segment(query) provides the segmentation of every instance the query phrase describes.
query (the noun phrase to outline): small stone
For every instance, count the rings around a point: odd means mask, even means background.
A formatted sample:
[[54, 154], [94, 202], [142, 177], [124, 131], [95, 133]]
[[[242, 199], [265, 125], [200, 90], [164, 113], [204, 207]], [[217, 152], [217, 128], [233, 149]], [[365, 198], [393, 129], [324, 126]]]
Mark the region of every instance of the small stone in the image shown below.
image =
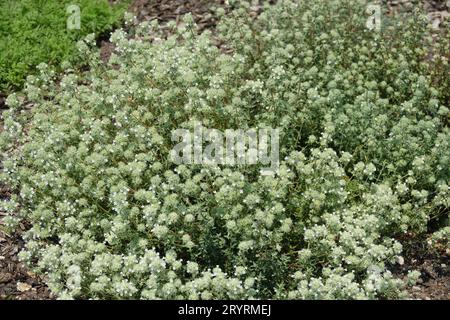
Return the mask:
[[17, 285], [17, 290], [21, 292], [24, 292], [29, 291], [32, 287], [32, 286], [26, 283], [20, 282], [18, 282]]
[[397, 263], [400, 265], [404, 265], [404, 258], [401, 256], [400, 255], [397, 259]]
[[7, 283], [13, 279], [13, 276], [9, 273], [0, 273], [0, 284], [5, 283]]
[[421, 291], [421, 288], [417, 286], [413, 286], [412, 289], [412, 290], [417, 291]]
[[25, 272], [28, 273], [26, 274], [32, 278], [36, 278], [36, 274], [30, 271]]
[[5, 260], [5, 257], [4, 256], [0, 256], [0, 260]]

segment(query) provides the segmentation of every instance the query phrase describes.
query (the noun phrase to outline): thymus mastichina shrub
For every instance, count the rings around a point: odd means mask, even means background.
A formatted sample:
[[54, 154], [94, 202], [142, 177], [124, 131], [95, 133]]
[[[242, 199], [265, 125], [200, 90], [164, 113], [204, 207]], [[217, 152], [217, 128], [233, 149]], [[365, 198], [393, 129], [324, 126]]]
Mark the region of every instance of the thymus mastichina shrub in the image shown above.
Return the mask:
[[[23, 97], [13, 93], [8, 99], [10, 110], [4, 112], [5, 122], [1, 140], [4, 157], [2, 179], [16, 194], [3, 205], [11, 214], [5, 221], [12, 230], [22, 218], [32, 224], [24, 236], [27, 245], [19, 257], [38, 273], [45, 275], [49, 287], [59, 298], [226, 299], [253, 298], [364, 299], [400, 297], [406, 283], [394, 277], [388, 268], [403, 251], [395, 236], [405, 232], [424, 232], [429, 220], [448, 213], [450, 202], [449, 187], [450, 141], [446, 77], [450, 68], [441, 55], [449, 38], [432, 39], [427, 26], [412, 17], [384, 21], [379, 32], [366, 30], [365, 1], [278, 1], [277, 5], [267, 6], [256, 20], [250, 17], [246, 3], [223, 18], [214, 36], [226, 45], [226, 50], [218, 49], [209, 30], [198, 36], [190, 17], [172, 35], [157, 42], [147, 41], [148, 34], [160, 32], [155, 24], [140, 24], [131, 38], [120, 29], [110, 37], [117, 47], [107, 66], [101, 63], [91, 37], [78, 45], [91, 69], [83, 74], [68, 68], [59, 82], [51, 70], [42, 64], [40, 76], [29, 77], [25, 90], [27, 100], [34, 104], [32, 111], [22, 113]], [[192, 128], [196, 121], [218, 130], [275, 127], [280, 129], [280, 166], [276, 176], [259, 175], [259, 165], [228, 166], [175, 165], [168, 156], [172, 146], [171, 131], [177, 128]]]

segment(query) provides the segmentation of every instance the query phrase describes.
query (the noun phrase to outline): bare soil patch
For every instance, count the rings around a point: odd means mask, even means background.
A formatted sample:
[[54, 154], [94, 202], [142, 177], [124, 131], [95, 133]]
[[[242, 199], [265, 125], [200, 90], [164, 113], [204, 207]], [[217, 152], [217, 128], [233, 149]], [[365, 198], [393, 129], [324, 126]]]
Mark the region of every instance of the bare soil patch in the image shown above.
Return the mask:
[[[401, 265], [397, 265], [391, 270], [399, 277], [404, 277], [409, 270], [417, 270], [421, 272], [421, 283], [411, 288], [409, 293], [413, 299], [436, 300], [434, 299], [450, 300], [450, 263], [449, 258], [450, 252], [448, 248], [431, 250], [427, 244], [427, 235], [401, 238], [404, 248], [404, 260]], [[6, 214], [0, 211], [0, 299], [49, 299], [53, 298], [43, 279], [30, 272], [19, 262], [17, 254], [23, 247], [23, 241], [19, 232], [12, 235], [6, 234], [2, 228], [2, 217]], [[211, 11], [212, 6], [221, 6], [225, 5], [225, 0], [136, 0], [130, 7], [130, 12], [134, 13], [138, 21], [150, 21], [156, 19], [162, 24], [175, 20], [178, 24], [184, 14], [191, 13], [200, 30], [214, 28], [218, 21]], [[427, 10], [432, 15], [443, 19], [448, 16], [449, 9], [444, 0], [426, 1]], [[114, 45], [109, 42], [105, 36], [99, 39], [102, 60], [106, 62], [114, 50]], [[393, 9], [409, 2], [414, 5], [419, 1], [388, 0]], [[7, 187], [0, 185], [0, 199], [9, 198], [10, 193]], [[6, 96], [0, 92], [0, 110], [6, 108], [5, 103]], [[22, 232], [27, 229], [27, 225], [21, 225]]]

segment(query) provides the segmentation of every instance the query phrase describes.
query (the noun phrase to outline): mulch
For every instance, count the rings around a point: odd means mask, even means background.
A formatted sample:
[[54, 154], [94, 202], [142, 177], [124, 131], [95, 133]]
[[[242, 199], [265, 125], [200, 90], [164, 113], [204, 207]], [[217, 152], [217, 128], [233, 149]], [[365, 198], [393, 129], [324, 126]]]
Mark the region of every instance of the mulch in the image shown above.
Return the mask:
[[174, 20], [178, 23], [182, 16], [188, 13], [191, 14], [201, 30], [214, 27], [218, 20], [215, 18], [211, 9], [214, 7], [225, 5], [225, 0], [198, 0], [194, 1], [178, 0], [161, 0], [157, 1], [153, 0], [137, 0], [130, 6], [130, 12], [134, 13], [138, 21], [146, 21], [157, 20], [161, 24]]
[[5, 109], [6, 109], [6, 103], [5, 105], [6, 98], [6, 94], [5, 94], [1, 92], [0, 93], [0, 110]]
[[[27, 228], [23, 224], [19, 226], [20, 231], [12, 235], [8, 235], [2, 228], [2, 224], [1, 217], [7, 214], [0, 211], [0, 300], [14, 299], [19, 300], [33, 300], [50, 299], [51, 295], [49, 290], [44, 283], [41, 278], [28, 270], [18, 260], [18, 253], [23, 248], [24, 243], [20, 235]], [[4, 200], [10, 198], [10, 191], [5, 185], [0, 185], [0, 200]]]
[[413, 299], [428, 300], [450, 300], [450, 249], [443, 244], [431, 244], [428, 235], [423, 234], [421, 235], [405, 235], [397, 239], [403, 244], [403, 260], [401, 264], [398, 263], [390, 268], [394, 275], [400, 278], [405, 277], [408, 271], [417, 270], [421, 275], [418, 283], [407, 291]]
[[6, 300], [10, 299], [21, 300], [44, 300], [52, 298], [50, 291], [44, 283], [43, 279], [26, 269], [18, 260], [17, 254], [23, 246], [23, 242], [19, 235], [15, 235], [11, 237], [6, 236], [0, 232], [0, 300]]
[[[128, 11], [134, 14], [136, 22], [152, 21], [157, 20], [163, 31], [168, 21], [175, 21], [177, 26], [182, 22], [182, 17], [186, 14], [190, 13], [197, 25], [199, 32], [209, 29], [213, 29], [216, 25], [218, 20], [214, 13], [213, 7], [225, 7], [225, 0], [140, 0], [136, 0], [131, 5]], [[115, 51], [115, 47], [107, 38], [100, 41], [100, 54], [102, 61], [106, 63], [111, 55]]]
[[[436, 299], [450, 300], [450, 263], [448, 250], [436, 250], [430, 251], [426, 244], [426, 236], [417, 236], [413, 237], [400, 239], [405, 249], [403, 264], [394, 266], [391, 271], [398, 277], [404, 277], [409, 270], [418, 270], [422, 273], [420, 283], [411, 288], [409, 292], [412, 298], [429, 300]], [[1, 219], [5, 214], [0, 211], [0, 299], [12, 299], [29, 300], [34, 299], [45, 300], [54, 298], [44, 283], [44, 279], [27, 270], [18, 260], [17, 254], [22, 249], [24, 244], [19, 232], [9, 235], [2, 231], [2, 224]], [[200, 31], [207, 29], [212, 29], [217, 25], [217, 20], [211, 9], [214, 6], [224, 6], [226, 0], [135, 0], [128, 10], [135, 14], [137, 21], [148, 21], [157, 19], [161, 25], [174, 20], [179, 23], [184, 14], [191, 13], [198, 26]], [[448, 12], [443, 1], [428, 0], [429, 12], [435, 15], [445, 16]], [[115, 48], [106, 38], [101, 38], [98, 43], [101, 50], [101, 59], [106, 62]], [[0, 198], [4, 199], [9, 197], [9, 190], [4, 186], [0, 186]], [[6, 98], [0, 91], [0, 110], [6, 108], [4, 103]], [[395, 2], [403, 2], [401, 1], [389, 0], [395, 8]], [[21, 226], [22, 233], [27, 226]]]

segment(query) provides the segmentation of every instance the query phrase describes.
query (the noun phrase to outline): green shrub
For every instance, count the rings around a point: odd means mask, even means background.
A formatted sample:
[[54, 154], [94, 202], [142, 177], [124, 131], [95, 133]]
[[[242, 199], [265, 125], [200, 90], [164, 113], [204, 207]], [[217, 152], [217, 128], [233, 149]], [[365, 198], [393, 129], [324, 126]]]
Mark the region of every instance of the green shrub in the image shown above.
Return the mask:
[[[130, 0], [123, 1], [115, 5], [110, 5], [107, 0], [79, 0], [75, 1], [69, 0], [25, 0], [21, 1], [13, 0], [3, 0], [0, 4], [0, 91], [22, 88], [26, 75], [34, 71], [35, 66], [40, 63], [45, 62], [57, 65], [62, 61], [71, 58], [75, 48], [76, 41], [91, 33], [100, 34], [112, 28], [121, 18]], [[69, 5], [79, 5], [81, 12], [81, 29], [68, 30], [66, 24], [70, 14], [66, 12]]]
[[[279, 1], [275, 6], [267, 6], [256, 21], [249, 17], [245, 4], [221, 22], [216, 34], [227, 47], [214, 47], [210, 31], [197, 36], [190, 18], [166, 40], [150, 43], [145, 39], [160, 32], [155, 24], [138, 26], [135, 40], [119, 29], [111, 36], [118, 49], [107, 66], [100, 63], [92, 38], [78, 45], [90, 64], [90, 71], [81, 75], [69, 68], [59, 84], [54, 82], [54, 73], [43, 64], [39, 76], [30, 78], [25, 88], [26, 99], [35, 104], [31, 112], [23, 112], [22, 97], [12, 94], [6, 102], [13, 108], [5, 114], [5, 129], [1, 137], [4, 152], [2, 180], [18, 192], [4, 207], [12, 214], [4, 221], [12, 229], [22, 218], [31, 223], [31, 229], [25, 233], [26, 249], [19, 256], [39, 274], [45, 274], [50, 289], [61, 298], [117, 298], [168, 299], [257, 298], [364, 299], [401, 297], [404, 284], [387, 270], [403, 249], [394, 237], [404, 232], [422, 232], [435, 214], [449, 214], [450, 134], [447, 119], [449, 110], [445, 90], [448, 65], [440, 56], [439, 50], [448, 44], [448, 34], [433, 41], [426, 26], [414, 17], [384, 21], [380, 33], [366, 30], [365, 1], [317, 0], [312, 1]], [[172, 129], [193, 127], [196, 121], [220, 130], [271, 127], [280, 129], [280, 168], [275, 176], [261, 176], [257, 165], [234, 167], [221, 166], [175, 165], [169, 159]], [[411, 273], [410, 282], [417, 278], [417, 273]], [[426, 59], [434, 51], [434, 60]]]

